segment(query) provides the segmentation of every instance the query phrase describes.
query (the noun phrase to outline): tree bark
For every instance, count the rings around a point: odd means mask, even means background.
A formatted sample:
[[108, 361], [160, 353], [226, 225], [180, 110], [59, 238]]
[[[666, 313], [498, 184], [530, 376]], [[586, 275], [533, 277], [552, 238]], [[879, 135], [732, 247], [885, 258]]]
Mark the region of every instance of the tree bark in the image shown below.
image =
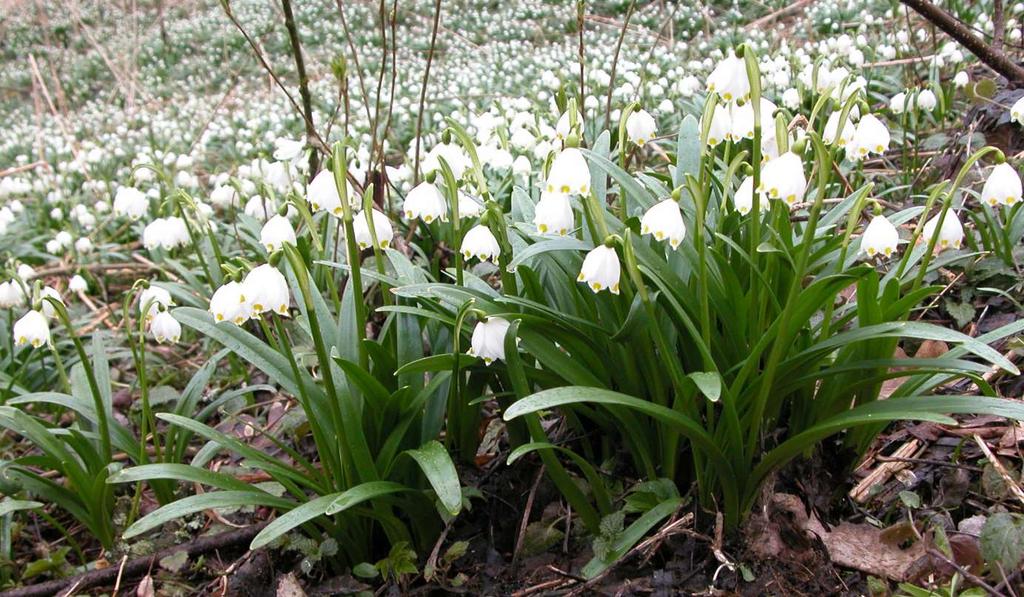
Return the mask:
[[1024, 68], [1012, 60], [1002, 52], [994, 48], [978, 37], [969, 29], [944, 10], [936, 6], [928, 0], [902, 0], [900, 1], [917, 12], [928, 21], [936, 25], [962, 45], [984, 63], [1011, 82], [1024, 85]]

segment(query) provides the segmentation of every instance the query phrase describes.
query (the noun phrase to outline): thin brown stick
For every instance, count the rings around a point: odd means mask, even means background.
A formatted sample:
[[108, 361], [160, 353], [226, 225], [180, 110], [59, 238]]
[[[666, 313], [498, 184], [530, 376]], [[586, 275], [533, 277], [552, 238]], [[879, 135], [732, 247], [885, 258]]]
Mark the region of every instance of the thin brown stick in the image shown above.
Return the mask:
[[[606, 104], [606, 112], [604, 124], [604, 129], [608, 131], [610, 124], [612, 97], [613, 91], [615, 87], [617, 65], [621, 50], [628, 27], [636, 5], [636, 0], [632, 0], [627, 10], [616, 46], [611, 69]], [[623, 142], [620, 138], [619, 143]]]
[[434, 14], [431, 38], [421, 89], [417, 119], [415, 149], [414, 181], [414, 185], [419, 183], [420, 177], [420, 151], [423, 116], [428, 82], [435, 51], [437, 34], [441, 11], [441, 0], [435, 0], [435, 10]]
[[[307, 142], [312, 143], [313, 138], [317, 135], [314, 122], [311, 96], [308, 85], [309, 81], [306, 71], [301, 42], [296, 25], [290, 0], [281, 0], [285, 19], [285, 23], [296, 67], [300, 95], [304, 117], [307, 138]], [[309, 176], [313, 176], [318, 171], [319, 161], [319, 154], [315, 151], [311, 151], [309, 158]]]

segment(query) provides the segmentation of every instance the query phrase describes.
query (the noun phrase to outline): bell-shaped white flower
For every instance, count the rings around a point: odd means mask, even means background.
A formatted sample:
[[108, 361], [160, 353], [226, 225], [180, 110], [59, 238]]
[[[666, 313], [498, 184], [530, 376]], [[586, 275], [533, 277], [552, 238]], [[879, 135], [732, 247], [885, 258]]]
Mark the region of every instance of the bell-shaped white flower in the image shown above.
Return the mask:
[[56, 307], [46, 298], [52, 298], [63, 305], [64, 302], [59, 292], [54, 288], [50, 286], [45, 286], [40, 290], [41, 306], [41, 312], [48, 318], [52, 318], [56, 316]]
[[588, 165], [580, 149], [570, 147], [563, 150], [554, 158], [546, 182], [546, 190], [550, 193], [588, 195], [590, 188], [590, 173]]
[[289, 162], [296, 160], [302, 156], [305, 144], [304, 140], [293, 140], [283, 137], [275, 139], [275, 149], [272, 155], [275, 160]]
[[1002, 163], [993, 168], [983, 187], [980, 200], [992, 207], [1000, 205], [1012, 206], [1022, 199], [1022, 182], [1016, 170], [1007, 163]]
[[937, 105], [937, 99], [933, 91], [929, 89], [924, 89], [918, 94], [916, 103], [922, 110], [929, 111], [934, 110]]
[[[733, 201], [736, 211], [742, 215], [745, 215], [751, 211], [753, 206], [753, 177], [747, 176], [741, 183], [733, 197]], [[763, 200], [759, 202], [759, 209], [763, 211], [766, 207], [766, 201]]]
[[[307, 200], [314, 211], [325, 211], [337, 217], [341, 217], [344, 213], [340, 195], [332, 171], [328, 170], [321, 170], [307, 186]], [[349, 206], [358, 206], [359, 200], [354, 191], [351, 184], [346, 184]]]
[[141, 217], [148, 211], [149, 201], [146, 195], [141, 191], [132, 187], [121, 187], [116, 192], [113, 205], [113, 210], [116, 215], [121, 216], [127, 216], [133, 219], [137, 219]]
[[11, 281], [0, 283], [0, 308], [11, 308], [25, 304], [25, 295], [24, 290], [18, 280], [11, 280]]
[[183, 246], [189, 243], [188, 231], [184, 221], [179, 217], [174, 216], [166, 218], [158, 218], [145, 227], [143, 234], [143, 245], [149, 250], [160, 248], [169, 251], [179, 246]]
[[[751, 101], [743, 104], [732, 107], [730, 117], [730, 130], [725, 134], [728, 141], [738, 142], [744, 139], [754, 139], [755, 117], [753, 106]], [[775, 127], [772, 119], [777, 107], [774, 103], [762, 97], [760, 104], [760, 115], [764, 137], [768, 136], [765, 132], [770, 132], [770, 136], [774, 139], [775, 133]]]
[[621, 268], [618, 256], [613, 248], [604, 245], [600, 245], [587, 253], [576, 281], [584, 282], [596, 293], [607, 289], [613, 294], [619, 294], [619, 285]]
[[848, 114], [841, 134], [838, 133], [839, 121], [842, 115], [841, 111], [836, 111], [831, 114], [825, 126], [822, 137], [822, 141], [826, 144], [830, 145], [835, 144], [840, 147], [844, 147], [854, 140], [856, 129], [851, 121], [850, 115]]
[[76, 274], [69, 280], [68, 287], [69, 291], [77, 293], [80, 292], [86, 292], [88, 289], [88, 285], [85, 279], [80, 275]]
[[731, 102], [745, 99], [750, 92], [750, 84], [744, 60], [736, 56], [730, 51], [729, 55], [719, 62], [707, 79], [707, 89], [708, 93], [715, 92], [726, 102]]
[[847, 154], [854, 159], [862, 159], [872, 154], [882, 154], [889, 149], [890, 134], [887, 128], [878, 118], [871, 114], [866, 114], [861, 118], [849, 147]]
[[[242, 298], [248, 303], [250, 310], [250, 317], [256, 317], [268, 311], [272, 311], [280, 315], [287, 315], [290, 298], [290, 293], [287, 281], [281, 272], [273, 266], [268, 264], [264, 264], [255, 268], [248, 273], [242, 283]], [[214, 303], [211, 299], [211, 308]]]
[[898, 231], [892, 223], [883, 215], [872, 217], [861, 238], [861, 250], [870, 257], [878, 255], [889, 257], [896, 253], [899, 239]]
[[160, 310], [160, 306], [169, 307], [175, 304], [167, 290], [156, 286], [149, 286], [140, 293], [138, 301], [140, 313], [146, 312], [145, 317], [147, 321], [151, 320]]
[[475, 326], [472, 336], [470, 349], [466, 352], [470, 355], [483, 359], [487, 366], [496, 360], [505, 360], [505, 340], [510, 324], [507, 320], [499, 317], [489, 317]]
[[[387, 216], [376, 209], [371, 209], [371, 216], [373, 220], [374, 231], [376, 235], [379, 248], [384, 249], [389, 247], [394, 234], [393, 226]], [[372, 245], [373, 240], [366, 217], [365, 211], [354, 216], [353, 229], [356, 242], [360, 249], [364, 249], [368, 248]]]
[[964, 88], [970, 81], [968, 73], [964, 71], [959, 71], [954, 77], [953, 82], [956, 88]]
[[552, 193], [542, 190], [540, 199], [535, 207], [533, 222], [540, 234], [556, 234], [564, 236], [574, 229], [575, 225], [574, 213], [568, 196], [560, 193]]
[[230, 322], [240, 325], [250, 319], [252, 314], [251, 305], [245, 294], [245, 289], [240, 282], [230, 281], [216, 290], [210, 300], [209, 312], [213, 315], [216, 322]]
[[466, 233], [463, 239], [460, 251], [467, 261], [474, 255], [482, 261], [490, 260], [495, 263], [500, 253], [500, 248], [497, 240], [489, 228], [483, 225], [476, 225]]
[[13, 327], [13, 335], [16, 347], [20, 347], [26, 345], [30, 345], [35, 348], [50, 343], [50, 332], [48, 318], [43, 314], [35, 310], [30, 310], [16, 322]]
[[[555, 128], [555, 139], [560, 140], [565, 140], [571, 132], [571, 113], [567, 111], [560, 116]], [[576, 123], [577, 129], [583, 126], [583, 116], [578, 111], [577, 113]]]
[[220, 185], [213, 190], [210, 194], [210, 200], [215, 207], [222, 209], [226, 209], [229, 207], [238, 206], [240, 202], [238, 194], [235, 188], [230, 185]]
[[92, 252], [94, 248], [92, 241], [89, 237], [80, 237], [74, 242], [74, 246], [76, 251], [81, 254], [86, 254]]
[[403, 208], [406, 219], [411, 220], [419, 218], [428, 224], [437, 219], [447, 222], [447, 202], [436, 185], [430, 182], [423, 181], [409, 192], [405, 199]]
[[1010, 119], [1024, 126], [1024, 96], [1022, 96], [1010, 107]]
[[182, 329], [180, 323], [167, 311], [161, 311], [156, 314], [150, 325], [150, 331], [157, 342], [162, 343], [166, 342], [177, 343], [180, 339]]
[[626, 120], [625, 126], [627, 135], [630, 141], [641, 147], [646, 143], [653, 140], [656, 135], [656, 122], [652, 115], [643, 109], [632, 112]]
[[453, 175], [456, 179], [461, 179], [466, 170], [472, 167], [472, 162], [465, 150], [461, 145], [454, 143], [438, 143], [425, 155], [421, 165], [422, 172], [425, 174], [435, 171], [440, 171], [440, 158], [444, 160], [451, 170]]
[[720, 104], [715, 107], [709, 127], [707, 142], [709, 146], [714, 147], [726, 140], [731, 136], [733, 132], [731, 112], [728, 107]]
[[260, 241], [269, 253], [282, 249], [285, 243], [296, 245], [296, 235], [290, 221], [284, 216], [278, 215], [274, 215], [263, 225], [260, 235]]
[[458, 191], [459, 207], [458, 209], [460, 218], [470, 218], [479, 216], [483, 210], [483, 206], [479, 199], [471, 196], [460, 190]]
[[667, 240], [673, 250], [678, 248], [685, 236], [686, 228], [678, 202], [673, 199], [666, 199], [649, 208], [641, 220], [641, 233], [653, 235], [656, 240], [663, 241]]
[[[938, 238], [935, 245], [935, 251], [940, 252], [948, 248], [959, 249], [964, 237], [964, 231], [961, 223], [955, 212], [948, 210], [940, 228], [938, 232]], [[926, 244], [929, 243], [936, 233], [936, 229], [941, 212], [926, 222], [921, 236], [917, 242]]]
[[27, 264], [22, 263], [18, 265], [16, 272], [18, 277], [23, 281], [27, 281], [35, 277], [36, 273], [33, 267]]
[[801, 158], [793, 152], [787, 152], [766, 162], [762, 169], [759, 192], [771, 199], [779, 199], [784, 201], [787, 205], [792, 206], [803, 200], [807, 184]]

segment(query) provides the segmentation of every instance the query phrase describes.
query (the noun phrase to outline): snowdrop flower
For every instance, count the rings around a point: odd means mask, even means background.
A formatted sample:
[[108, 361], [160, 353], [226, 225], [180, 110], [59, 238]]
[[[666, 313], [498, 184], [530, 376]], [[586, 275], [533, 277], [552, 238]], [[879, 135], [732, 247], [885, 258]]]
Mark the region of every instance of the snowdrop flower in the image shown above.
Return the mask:
[[149, 206], [149, 201], [146, 195], [134, 187], [120, 187], [115, 196], [113, 206], [114, 213], [119, 216], [127, 216], [133, 219], [137, 219], [144, 215], [147, 211]]
[[504, 344], [510, 324], [507, 320], [497, 317], [489, 317], [476, 324], [472, 335], [470, 348], [467, 354], [483, 359], [486, 365], [490, 365], [494, 360], [505, 360]]
[[532, 165], [527, 157], [520, 155], [512, 163], [513, 174], [518, 177], [526, 177], [530, 175], [532, 171]]
[[553, 161], [546, 182], [546, 190], [550, 193], [554, 193], [588, 195], [590, 187], [590, 172], [586, 161], [579, 149], [570, 147], [565, 149], [558, 154]]
[[[248, 302], [250, 310], [250, 317], [256, 317], [268, 311], [272, 311], [283, 316], [287, 316], [290, 297], [290, 293], [287, 281], [278, 269], [268, 264], [263, 264], [253, 269], [247, 274], [242, 283], [242, 301]], [[211, 299], [211, 308], [214, 303]]]
[[[566, 139], [571, 132], [570, 126], [571, 122], [571, 113], [567, 111], [560, 116], [555, 128], [555, 138], [561, 141]], [[582, 115], [578, 111], [576, 120], [577, 128], [582, 127], [584, 120]]]
[[671, 198], [662, 201], [649, 208], [641, 220], [641, 234], [652, 234], [656, 240], [662, 241], [667, 240], [672, 249], [676, 250], [685, 236], [686, 230], [678, 202]]
[[786, 152], [778, 157], [770, 160], [763, 166], [759, 191], [770, 199], [780, 199], [786, 202], [791, 207], [803, 199], [806, 189], [806, 179], [801, 158], [792, 152]]
[[[753, 177], [749, 176], [742, 181], [733, 198], [734, 206], [737, 212], [744, 216], [750, 212], [753, 206]], [[765, 202], [760, 202], [758, 207], [762, 210], [766, 207]]]
[[63, 218], [63, 211], [58, 207], [54, 207], [49, 214], [51, 219], [57, 221], [61, 221]]
[[63, 252], [63, 248], [61, 244], [56, 239], [52, 239], [47, 241], [45, 245], [45, 250], [52, 255], [58, 255]]
[[406, 219], [411, 220], [419, 218], [428, 224], [437, 219], [447, 222], [447, 203], [437, 187], [431, 182], [423, 181], [409, 192], [405, 200], [403, 207]]
[[872, 218], [861, 237], [861, 250], [871, 257], [882, 255], [889, 257], [896, 253], [899, 237], [897, 229], [886, 217], [880, 215]]
[[929, 89], [925, 89], [918, 94], [916, 103], [918, 107], [926, 111], [933, 111], [937, 104], [937, 99], [934, 93]]
[[57, 290], [50, 286], [45, 286], [40, 290], [41, 308], [42, 312], [47, 318], [51, 318], [55, 317], [57, 313], [56, 308], [47, 298], [52, 298], [63, 305], [64, 303], [62, 298]]
[[578, 276], [577, 281], [587, 283], [591, 290], [596, 293], [607, 289], [613, 294], [619, 294], [620, 264], [618, 257], [614, 249], [604, 245], [600, 245], [589, 252], [585, 258]]
[[34, 268], [27, 264], [19, 264], [16, 272], [18, 277], [23, 281], [27, 281], [35, 277], [36, 274]]
[[574, 213], [568, 196], [560, 193], [550, 193], [546, 191], [542, 191], [540, 199], [535, 207], [533, 223], [536, 225], [538, 233], [543, 234], [553, 233], [563, 236], [575, 227]]
[[220, 185], [213, 190], [210, 194], [210, 202], [216, 207], [222, 209], [239, 205], [239, 200], [238, 193], [234, 187], [229, 185]]
[[[394, 231], [391, 223], [387, 216], [376, 209], [371, 209], [371, 216], [373, 220], [374, 231], [378, 240], [378, 247], [382, 249], [388, 248], [394, 235]], [[373, 242], [365, 212], [354, 215], [353, 230], [355, 239], [358, 246], [361, 250], [370, 247]]]
[[953, 82], [956, 88], [964, 88], [969, 82], [969, 76], [967, 72], [963, 71], [959, 71], [953, 78]]
[[14, 324], [13, 331], [13, 335], [15, 342], [15, 346], [20, 347], [26, 345], [30, 345], [35, 348], [50, 343], [50, 332], [48, 318], [38, 311], [34, 310], [30, 310]]
[[732, 118], [729, 110], [726, 106], [720, 105], [716, 105], [709, 127], [707, 143], [709, 146], [714, 147], [729, 137], [732, 133]]
[[750, 93], [750, 85], [744, 60], [737, 57], [730, 51], [729, 55], [718, 63], [707, 79], [707, 89], [709, 93], [716, 92], [726, 103], [744, 99]]
[[167, 218], [158, 218], [145, 227], [143, 234], [143, 244], [149, 250], [153, 250], [159, 247], [169, 251], [179, 246], [183, 246], [189, 243], [188, 229], [180, 217], [172, 216]]
[[69, 281], [68, 287], [69, 291], [77, 293], [80, 292], [86, 292], [88, 289], [88, 285], [85, 279], [80, 275], [75, 274]]
[[[941, 229], [938, 232], [938, 239], [935, 246], [936, 253], [948, 248], [959, 249], [964, 237], [964, 233], [962, 225], [955, 212], [951, 210], [946, 213]], [[920, 243], [929, 243], [931, 239], [935, 236], [936, 228], [941, 212], [926, 222], [921, 236], [918, 241]]]
[[656, 123], [653, 117], [646, 111], [641, 109], [630, 114], [626, 121], [625, 127], [629, 140], [639, 146], [643, 146], [645, 143], [653, 140], [656, 134]]
[[231, 322], [240, 325], [251, 318], [252, 312], [251, 306], [245, 294], [245, 289], [241, 283], [230, 281], [216, 290], [210, 300], [209, 312], [213, 315], [216, 322]]
[[81, 237], [76, 240], [74, 244], [75, 250], [79, 253], [84, 254], [92, 252], [94, 247], [92, 241], [87, 237]]
[[837, 111], [831, 114], [827, 122], [823, 132], [822, 141], [829, 145], [836, 144], [840, 147], [844, 147], [854, 139], [856, 128], [852, 125], [850, 115], [848, 114], [841, 134], [837, 134], [841, 112]]
[[180, 323], [167, 311], [161, 311], [156, 314], [150, 325], [150, 330], [155, 340], [159, 343], [169, 342], [172, 343], [177, 343], [180, 339], [182, 329]]
[[1013, 104], [1010, 110], [1011, 119], [1024, 126], [1024, 96], [1023, 96]]
[[65, 231], [60, 231], [55, 235], [55, 239], [59, 244], [63, 248], [70, 248], [73, 243], [73, 237], [69, 232]]
[[785, 107], [791, 110], [796, 110], [801, 105], [801, 99], [798, 90], [794, 88], [789, 88], [782, 94], [782, 102]]
[[[339, 192], [332, 171], [328, 170], [321, 170], [309, 184], [307, 190], [307, 200], [314, 211], [326, 211], [337, 217], [341, 217], [344, 213]], [[354, 192], [351, 186], [346, 184], [349, 204], [354, 206], [358, 204], [358, 198], [354, 198]]]
[[272, 155], [275, 160], [286, 162], [293, 162], [302, 156], [305, 143], [303, 140], [293, 140], [281, 137], [275, 140], [275, 149]]
[[[150, 321], [159, 312], [160, 306], [169, 307], [175, 304], [167, 290], [156, 286], [149, 286], [140, 293], [138, 301], [140, 313], [145, 312], [145, 320]], [[147, 310], [147, 303], [149, 306]]]
[[459, 218], [469, 218], [479, 216], [483, 210], [483, 206], [481, 202], [460, 190], [459, 192]]
[[244, 213], [248, 216], [260, 221], [266, 221], [272, 214], [276, 213], [276, 208], [272, 201], [268, 198], [257, 195], [250, 198], [246, 203], [244, 209]]
[[882, 154], [889, 149], [890, 133], [883, 123], [871, 113], [863, 116], [858, 124], [849, 149], [849, 153], [853, 159], [862, 159], [871, 154]]
[[488, 227], [483, 225], [476, 225], [466, 233], [460, 249], [463, 257], [468, 260], [474, 255], [482, 261], [489, 261], [496, 262], [497, 258], [500, 254], [500, 248], [497, 240]]
[[20, 283], [16, 279], [11, 281], [0, 283], [0, 308], [12, 308], [24, 304], [25, 300], [25, 296], [24, 291]]
[[[739, 106], [732, 107], [730, 130], [726, 137], [729, 141], [738, 142], [744, 138], [752, 139], [754, 135], [755, 115], [751, 101]], [[777, 107], [774, 103], [762, 97], [760, 108], [762, 126], [766, 137], [771, 136], [774, 140], [775, 128], [772, 119]]]
[[889, 109], [895, 114], [902, 114], [906, 108], [913, 106], [907, 106], [907, 94], [901, 91], [892, 97], [889, 102]]
[[456, 179], [460, 179], [468, 168], [472, 167], [472, 162], [461, 145], [454, 143], [439, 143], [432, 148], [423, 159], [422, 166], [422, 170], [425, 175], [430, 172], [440, 170], [440, 162], [439, 158], [443, 158], [451, 170], [453, 175]]
[[1017, 171], [1007, 163], [1002, 163], [993, 168], [983, 187], [980, 200], [992, 207], [1000, 205], [1012, 206], [1022, 199], [1022, 183]]
[[290, 222], [286, 217], [279, 215], [274, 215], [263, 225], [260, 235], [260, 241], [269, 253], [282, 249], [285, 243], [296, 245], [296, 237], [295, 232]]

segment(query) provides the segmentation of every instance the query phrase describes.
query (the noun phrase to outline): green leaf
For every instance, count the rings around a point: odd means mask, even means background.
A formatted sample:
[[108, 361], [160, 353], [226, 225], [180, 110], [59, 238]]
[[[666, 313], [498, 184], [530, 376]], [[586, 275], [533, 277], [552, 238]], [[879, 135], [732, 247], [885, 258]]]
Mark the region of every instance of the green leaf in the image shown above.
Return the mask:
[[687, 116], [681, 121], [677, 139], [675, 170], [673, 174], [673, 186], [680, 187], [685, 181], [685, 175], [689, 174], [695, 177], [698, 175], [701, 154], [700, 139], [700, 130], [697, 119], [692, 114]]
[[223, 491], [189, 496], [173, 502], [154, 511], [137, 521], [125, 530], [123, 534], [123, 539], [130, 539], [173, 520], [198, 512], [214, 508], [221, 508], [251, 506], [266, 506], [285, 509], [289, 509], [294, 506], [294, 502], [273, 496], [265, 492], [250, 489], [246, 491]]
[[677, 510], [683, 502], [683, 498], [672, 498], [661, 503], [642, 515], [619, 534], [616, 540], [609, 546], [608, 553], [602, 558], [593, 558], [585, 565], [581, 572], [584, 578], [593, 578], [605, 570], [623, 556], [645, 536], [654, 526]]
[[25, 500], [18, 500], [9, 498], [5, 498], [0, 503], [0, 517], [4, 516], [12, 512], [24, 510], [29, 510], [39, 508], [45, 505], [40, 502]]
[[1020, 516], [1005, 512], [1000, 512], [988, 517], [980, 533], [980, 544], [982, 555], [987, 562], [993, 563], [997, 562], [1001, 564], [1004, 570], [1015, 570], [1024, 558], [1024, 524]]
[[[398, 369], [394, 374], [399, 375], [413, 373], [421, 373], [428, 372], [449, 371], [453, 369], [455, 365], [455, 356], [449, 352], [445, 354], [435, 355], [426, 357], [407, 363]], [[465, 354], [458, 355], [458, 367], [463, 368], [469, 366], [476, 362], [478, 358]]]
[[593, 248], [592, 244], [570, 237], [561, 237], [537, 242], [516, 253], [512, 260], [508, 264], [506, 269], [510, 272], [515, 272], [518, 266], [531, 258], [544, 253], [556, 251], [587, 251]]
[[722, 381], [720, 375], [716, 372], [694, 372], [688, 376], [697, 386], [705, 397], [712, 402], [716, 402], [720, 399], [722, 386]]
[[224, 473], [216, 472], [190, 465], [173, 463], [160, 463], [131, 467], [120, 471], [108, 477], [107, 483], [128, 483], [158, 479], [170, 479], [202, 484], [224, 490], [247, 491], [254, 491], [253, 486]]
[[441, 443], [436, 440], [431, 440], [419, 448], [408, 450], [404, 452], [415, 460], [433, 488], [438, 498], [450, 515], [455, 516], [460, 512], [462, 504], [462, 494], [458, 474], [450, 455]]

